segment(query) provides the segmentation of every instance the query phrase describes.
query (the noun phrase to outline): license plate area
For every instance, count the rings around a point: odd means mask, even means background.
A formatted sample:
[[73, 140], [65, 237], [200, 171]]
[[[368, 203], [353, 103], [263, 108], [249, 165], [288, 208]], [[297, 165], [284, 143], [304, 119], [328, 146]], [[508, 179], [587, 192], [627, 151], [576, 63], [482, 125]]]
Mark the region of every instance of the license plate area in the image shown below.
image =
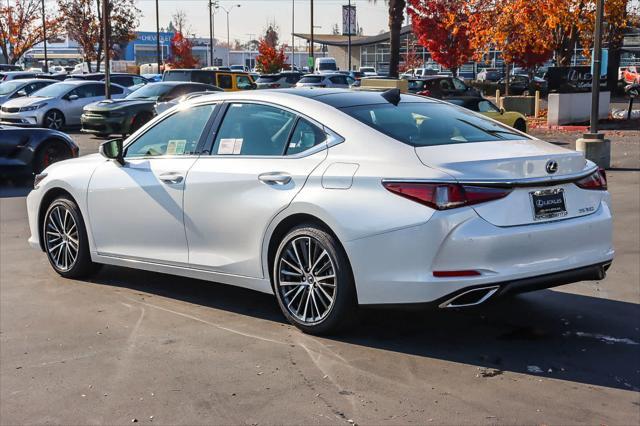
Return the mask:
[[564, 194], [564, 189], [560, 188], [553, 189], [547, 189], [530, 192], [533, 210], [533, 216], [535, 221], [563, 217], [567, 215]]

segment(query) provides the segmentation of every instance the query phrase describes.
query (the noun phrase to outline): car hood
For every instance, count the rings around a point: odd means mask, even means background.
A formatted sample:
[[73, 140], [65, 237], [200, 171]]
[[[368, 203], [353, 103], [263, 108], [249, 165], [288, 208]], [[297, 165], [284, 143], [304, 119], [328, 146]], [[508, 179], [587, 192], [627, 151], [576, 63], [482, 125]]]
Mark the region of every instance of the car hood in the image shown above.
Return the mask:
[[110, 100], [104, 100], [87, 105], [84, 109], [86, 110], [99, 111], [109, 111], [117, 109], [130, 107], [134, 106], [145, 105], [153, 105], [157, 102], [154, 100], [148, 100], [142, 99], [138, 100], [130, 99], [115, 99]]
[[469, 180], [507, 180], [537, 178], [547, 177], [551, 176], [546, 169], [547, 163], [552, 160], [558, 162], [558, 169], [552, 176], [572, 175], [583, 171], [588, 167], [583, 153], [565, 149], [541, 140], [502, 140], [489, 142], [465, 143], [420, 147], [415, 149], [418, 156], [422, 163], [428, 166], [436, 168], [458, 179]]
[[22, 98], [13, 99], [8, 101], [3, 104], [3, 107], [22, 107], [29, 106], [37, 104], [45, 103], [49, 101], [54, 98], [48, 97], [20, 97]]

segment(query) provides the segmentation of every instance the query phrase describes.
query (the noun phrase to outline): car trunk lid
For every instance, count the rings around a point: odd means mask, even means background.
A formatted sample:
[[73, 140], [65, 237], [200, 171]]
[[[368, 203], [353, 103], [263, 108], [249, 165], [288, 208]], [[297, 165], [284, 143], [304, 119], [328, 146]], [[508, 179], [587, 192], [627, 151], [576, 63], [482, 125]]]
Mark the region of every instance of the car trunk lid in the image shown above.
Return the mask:
[[595, 170], [593, 164], [587, 163], [582, 153], [568, 150], [540, 140], [505, 141], [470, 143], [417, 147], [416, 152], [421, 162], [427, 166], [438, 169], [450, 175], [457, 181], [465, 185], [510, 187], [513, 191], [505, 198], [473, 206], [476, 212], [487, 221], [497, 226], [514, 226], [574, 218], [596, 212], [605, 191], [583, 190], [573, 182]]

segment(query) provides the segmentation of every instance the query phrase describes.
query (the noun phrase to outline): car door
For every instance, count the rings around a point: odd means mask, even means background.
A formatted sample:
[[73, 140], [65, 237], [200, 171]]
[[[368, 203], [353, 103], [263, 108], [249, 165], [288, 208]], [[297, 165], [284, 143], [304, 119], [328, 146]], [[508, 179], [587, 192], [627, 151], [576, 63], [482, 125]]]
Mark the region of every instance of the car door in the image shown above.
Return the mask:
[[308, 176], [327, 156], [326, 148], [329, 138], [323, 127], [288, 110], [272, 105], [244, 102], [233, 102], [225, 106], [224, 117], [215, 134], [210, 137], [210, 155], [202, 155], [196, 162], [187, 177], [184, 205], [185, 215], [185, 226], [189, 249], [189, 261], [192, 267], [248, 277], [263, 277], [261, 262], [262, 243], [265, 231], [273, 218], [289, 204], [304, 185]]
[[203, 136], [207, 134], [216, 108], [215, 103], [178, 110], [153, 126], [139, 136], [125, 148], [125, 165], [112, 161], [106, 161], [95, 170], [88, 187], [88, 205], [90, 222], [95, 245], [99, 254], [118, 257], [151, 261], [165, 264], [186, 265], [189, 260], [183, 218], [183, 197], [187, 173], [197, 159]]
[[75, 125], [80, 124], [80, 118], [82, 114], [84, 106], [88, 105], [89, 103], [96, 102], [103, 99], [104, 97], [105, 88], [104, 83], [90, 83], [79, 86], [74, 89], [63, 99], [64, 105], [63, 113], [65, 117], [65, 121], [67, 125]]

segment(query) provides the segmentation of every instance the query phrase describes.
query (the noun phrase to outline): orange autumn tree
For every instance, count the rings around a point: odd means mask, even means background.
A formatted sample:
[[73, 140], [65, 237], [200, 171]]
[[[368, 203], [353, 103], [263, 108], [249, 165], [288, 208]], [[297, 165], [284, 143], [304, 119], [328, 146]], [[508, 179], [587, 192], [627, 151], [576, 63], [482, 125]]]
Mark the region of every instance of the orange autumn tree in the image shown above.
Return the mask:
[[527, 0], [476, 0], [469, 18], [472, 29], [471, 44], [476, 50], [476, 59], [480, 60], [492, 48], [501, 51], [505, 63], [512, 64], [531, 69], [543, 63], [553, 56], [553, 33], [548, 21], [548, 14], [553, 12], [548, 8], [557, 0], [538, 0], [534, 2]]
[[172, 38], [170, 42], [170, 57], [166, 64], [173, 69], [195, 68], [199, 61], [193, 55], [192, 44], [188, 38], [185, 38], [181, 32], [177, 31]]
[[473, 52], [469, 37], [470, 30], [469, 25], [469, 1], [465, 0], [408, 0], [409, 6], [409, 14], [415, 34], [420, 44], [427, 48], [433, 60], [444, 67], [449, 69], [456, 75], [459, 68], [471, 59]]
[[284, 50], [284, 46], [278, 48], [272, 45], [264, 38], [259, 41], [258, 51], [258, 55], [256, 58], [256, 69], [261, 73], [270, 74], [278, 72], [284, 67], [286, 60], [286, 56]]
[[[41, 0], [16, 0], [12, 3], [3, 2], [0, 6], [0, 49], [8, 63], [14, 64], [31, 48], [44, 40], [44, 33], [42, 30], [42, 17]], [[45, 27], [48, 38], [59, 35], [59, 27], [57, 17], [47, 13]]]

